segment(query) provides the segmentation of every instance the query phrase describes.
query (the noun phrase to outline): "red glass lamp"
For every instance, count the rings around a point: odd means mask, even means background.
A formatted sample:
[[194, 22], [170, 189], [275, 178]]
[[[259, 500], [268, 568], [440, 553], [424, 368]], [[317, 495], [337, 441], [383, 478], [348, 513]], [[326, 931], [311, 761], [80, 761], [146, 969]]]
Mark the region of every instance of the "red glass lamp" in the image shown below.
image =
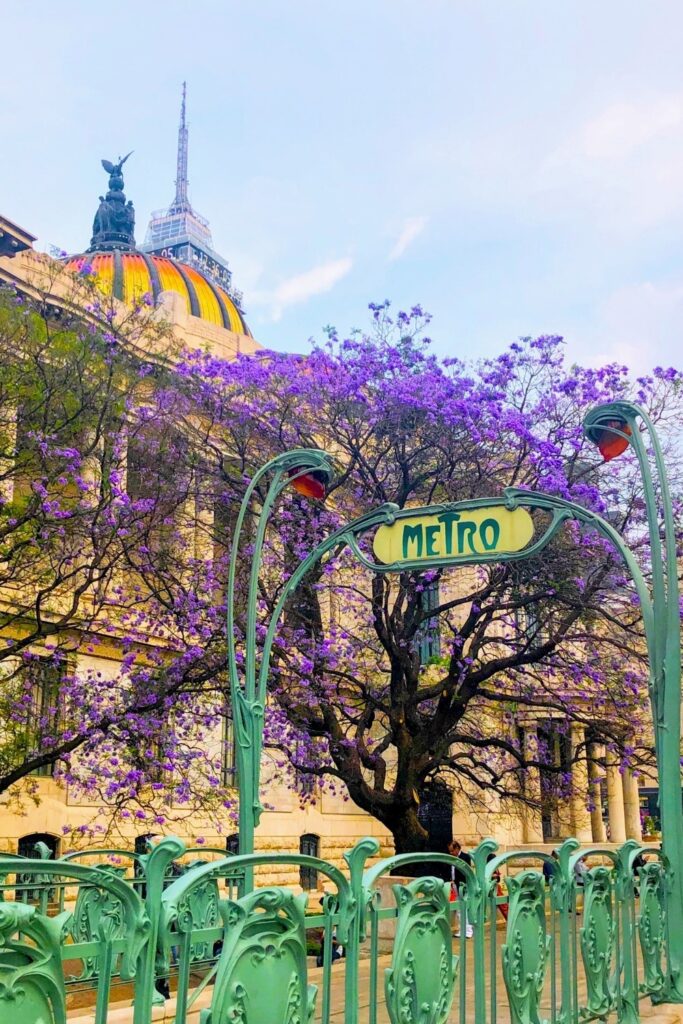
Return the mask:
[[625, 420], [611, 419], [591, 426], [590, 436], [597, 446], [605, 462], [610, 461], [624, 452], [629, 446], [629, 437], [633, 434], [630, 426]]
[[328, 482], [328, 475], [324, 470], [318, 469], [314, 469], [306, 473], [301, 474], [297, 468], [290, 470], [291, 484], [295, 491], [305, 497], [317, 500], [324, 500]]

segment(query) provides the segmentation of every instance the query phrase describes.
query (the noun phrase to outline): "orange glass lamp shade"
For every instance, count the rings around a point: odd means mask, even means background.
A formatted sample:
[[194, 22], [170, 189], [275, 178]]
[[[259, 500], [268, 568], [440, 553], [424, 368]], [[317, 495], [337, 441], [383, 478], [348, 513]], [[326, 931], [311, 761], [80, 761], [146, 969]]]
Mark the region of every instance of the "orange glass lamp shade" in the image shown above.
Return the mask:
[[[628, 438], [633, 433], [630, 426], [625, 420], [608, 420], [603, 423], [597, 424], [591, 429], [591, 438], [596, 444], [605, 462], [609, 461], [622, 454], [629, 446]], [[619, 430], [621, 434], [614, 432]]]
[[294, 477], [298, 470], [294, 469], [289, 472], [292, 477], [291, 484], [295, 491], [305, 497], [317, 500], [323, 500], [325, 497], [328, 480], [327, 474], [321, 470], [312, 470], [309, 472]]

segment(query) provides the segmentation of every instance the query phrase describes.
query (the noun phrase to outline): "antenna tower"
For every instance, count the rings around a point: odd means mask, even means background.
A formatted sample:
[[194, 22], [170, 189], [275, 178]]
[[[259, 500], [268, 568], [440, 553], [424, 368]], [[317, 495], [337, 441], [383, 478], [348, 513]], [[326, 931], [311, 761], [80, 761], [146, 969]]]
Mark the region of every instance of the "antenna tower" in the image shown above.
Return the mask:
[[189, 209], [188, 190], [188, 130], [186, 120], [186, 83], [183, 81], [182, 93], [181, 114], [178, 137], [176, 191], [172, 208], [172, 212], [182, 212]]
[[153, 211], [148, 227], [144, 243], [140, 248], [142, 252], [157, 255], [164, 259], [171, 259], [199, 270], [207, 278], [226, 290], [235, 303], [241, 308], [242, 296], [231, 284], [232, 275], [227, 261], [214, 250], [210, 228], [208, 220], [192, 208], [188, 196], [188, 128], [186, 118], [186, 83], [183, 81], [180, 123], [178, 133], [177, 168], [174, 199], [169, 208]]

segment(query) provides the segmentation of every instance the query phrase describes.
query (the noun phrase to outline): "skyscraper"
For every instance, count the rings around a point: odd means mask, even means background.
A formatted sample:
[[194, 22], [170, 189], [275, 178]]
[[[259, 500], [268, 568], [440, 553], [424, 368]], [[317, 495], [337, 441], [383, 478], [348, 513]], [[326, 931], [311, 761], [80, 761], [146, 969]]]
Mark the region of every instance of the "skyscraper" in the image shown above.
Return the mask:
[[153, 212], [148, 226], [144, 244], [139, 247], [141, 251], [171, 259], [196, 267], [202, 274], [227, 291], [240, 310], [242, 309], [242, 294], [232, 286], [232, 274], [227, 261], [213, 249], [213, 242], [208, 220], [194, 210], [188, 198], [188, 127], [186, 117], [186, 83], [183, 83], [181, 114], [178, 135], [176, 186], [174, 199], [169, 208]]

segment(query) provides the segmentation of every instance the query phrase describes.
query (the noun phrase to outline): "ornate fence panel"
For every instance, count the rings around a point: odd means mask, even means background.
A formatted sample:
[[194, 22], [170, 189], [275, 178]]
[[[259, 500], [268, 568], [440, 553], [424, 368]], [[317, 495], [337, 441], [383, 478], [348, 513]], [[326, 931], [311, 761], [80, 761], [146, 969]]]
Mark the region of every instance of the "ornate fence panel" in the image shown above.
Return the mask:
[[563, 1021], [561, 970], [562, 961], [557, 955], [560, 938], [558, 924], [563, 916], [559, 906], [569, 902], [569, 892], [563, 884], [559, 861], [542, 852], [515, 851], [499, 856], [488, 854], [484, 870], [484, 880], [487, 902], [486, 927], [488, 931], [487, 988], [488, 1019], [495, 1024], [500, 1005], [498, 977], [500, 973], [507, 1000], [509, 1015], [513, 1024], [538, 1024], [539, 1020]]
[[[112, 999], [128, 999], [132, 1024], [151, 1024], [154, 1004], [165, 1005], [166, 1018], [183, 1024], [200, 1012], [202, 1024], [305, 1024], [381, 1024], [497, 1024], [498, 1018], [519, 1024], [580, 1024], [612, 1018], [619, 1024], [639, 1024], [639, 999], [662, 999], [667, 966], [664, 894], [669, 879], [660, 851], [630, 842], [619, 848], [580, 848], [576, 840], [566, 840], [554, 855], [526, 850], [500, 854], [490, 839], [473, 851], [471, 864], [444, 854], [399, 855], [367, 865], [379, 850], [375, 840], [362, 840], [347, 854], [345, 871], [316, 858], [295, 854], [224, 856], [222, 850], [188, 851], [181, 841], [170, 837], [140, 856], [126, 851], [88, 850], [54, 862], [0, 856], [0, 1020], [18, 1024], [64, 1024], [71, 994], [94, 1015], [95, 1024], [107, 1024]], [[260, 865], [279, 871], [286, 864], [317, 871], [325, 895], [320, 899], [268, 884], [244, 895], [242, 879]]]
[[545, 879], [538, 871], [528, 870], [508, 878], [507, 885], [509, 900], [505, 943], [502, 947], [502, 971], [509, 1002], [512, 1024], [540, 1024], [540, 999], [545, 980], [551, 936], [548, 932], [545, 908], [546, 900]]
[[616, 1005], [616, 980], [614, 966], [616, 923], [613, 871], [605, 867], [596, 867], [588, 872], [584, 886], [583, 922], [580, 931], [580, 943], [587, 988], [586, 1004], [582, 1009], [587, 1017], [605, 1017]]
[[[127, 883], [110, 872], [59, 861], [23, 860], [19, 867], [16, 858], [0, 858], [0, 875], [3, 879], [4, 899], [0, 906], [0, 1019], [17, 1024], [64, 1024], [66, 1019], [67, 989], [64, 965], [66, 961], [83, 965], [78, 974], [85, 973], [87, 963], [96, 962], [98, 967], [96, 983], [93, 989], [95, 1024], [106, 1024], [113, 978], [134, 983], [135, 998], [143, 993], [145, 982], [146, 950], [152, 930], [143, 903]], [[20, 886], [30, 891], [35, 885], [59, 888], [82, 886], [85, 892], [99, 892], [101, 907], [110, 906], [113, 913], [103, 911], [93, 925], [93, 933], [84, 941], [74, 941], [72, 933], [74, 914], [69, 909], [50, 916], [37, 907], [16, 899], [16, 880], [12, 894], [11, 877], [20, 875]]]
[[[175, 958], [177, 966], [176, 1024], [185, 1024], [189, 1010], [202, 1008], [202, 1024], [221, 1024], [232, 1019], [243, 1024], [307, 1024], [318, 1005], [323, 1024], [330, 1021], [333, 948], [336, 941], [346, 949], [344, 992], [345, 1020], [357, 1022], [359, 949], [358, 902], [353, 893], [353, 879], [360, 879], [365, 858], [378, 849], [375, 840], [363, 840], [347, 856], [351, 881], [342, 871], [317, 858], [294, 854], [237, 856], [199, 866], [176, 879], [163, 893], [159, 943], [167, 965]], [[234, 873], [266, 864], [276, 868], [286, 864], [316, 870], [333, 888], [324, 899], [321, 913], [306, 914], [308, 896], [277, 887], [259, 888], [246, 895], [233, 898], [227, 892], [221, 899], [221, 886], [234, 880]], [[311, 985], [308, 977], [307, 934], [321, 927], [325, 938], [322, 973], [317, 985]], [[218, 893], [219, 925], [207, 923], [197, 896], [211, 882]], [[193, 963], [193, 951], [203, 945], [216, 951], [217, 956], [200, 978]]]
[[[126, 926], [124, 910], [120, 896], [108, 890], [95, 886], [80, 885], [73, 913], [69, 920], [69, 931], [75, 944], [93, 942], [105, 926], [110, 938], [121, 938], [125, 936]], [[83, 957], [81, 972], [74, 979], [84, 981], [98, 976], [100, 972], [100, 958], [96, 955]], [[125, 874], [125, 867], [117, 868], [109, 865], [98, 868], [120, 878]], [[116, 971], [118, 956], [112, 964], [112, 970]]]
[[307, 981], [305, 909], [307, 902], [306, 894], [297, 896], [280, 888], [268, 888], [255, 891], [237, 901], [228, 901], [221, 906], [226, 928], [211, 1005], [201, 1013], [201, 1024], [220, 1024], [224, 1021], [235, 1020], [250, 1024], [268, 1020], [274, 1024], [307, 1024], [312, 1020], [318, 989]]
[[385, 995], [387, 1008], [392, 1024], [400, 1024], [404, 1021], [418, 1021], [422, 1024], [445, 1024], [451, 1009], [458, 957], [453, 955], [449, 901], [450, 884], [428, 877], [405, 885], [397, 884], [393, 888], [398, 914], [396, 934], [390, 967], [385, 970]]
[[637, 924], [643, 964], [643, 979], [639, 991], [651, 994], [656, 1000], [662, 991], [665, 983], [664, 967], [665, 951], [666, 923], [663, 894], [666, 882], [664, 866], [661, 861], [651, 861], [643, 866], [639, 871], [640, 903]]
[[[468, 947], [472, 944], [474, 964], [483, 964], [484, 913], [485, 902], [480, 869], [492, 846], [486, 842], [475, 852], [473, 868], [461, 859], [444, 854], [403, 854], [383, 860], [366, 871], [362, 879], [354, 879], [357, 896], [366, 910], [361, 919], [361, 938], [369, 944], [370, 962], [368, 1023], [376, 1024], [380, 1007], [380, 989], [378, 982], [381, 931], [394, 932], [391, 943], [391, 961], [385, 975], [386, 1008], [392, 1024], [443, 1024], [450, 1019], [457, 980], [459, 984], [459, 1003], [461, 1020], [466, 1008], [466, 980], [470, 972]], [[390, 891], [377, 887], [389, 874], [422, 874], [413, 882], [392, 885], [393, 905], [387, 898]], [[484, 995], [483, 983], [474, 988], [474, 1019], [481, 1019]], [[458, 954], [454, 953], [453, 932], [459, 930]], [[439, 871], [443, 877], [437, 877], [433, 871]], [[451, 901], [451, 893], [459, 897]], [[467, 938], [471, 927], [472, 939]]]

